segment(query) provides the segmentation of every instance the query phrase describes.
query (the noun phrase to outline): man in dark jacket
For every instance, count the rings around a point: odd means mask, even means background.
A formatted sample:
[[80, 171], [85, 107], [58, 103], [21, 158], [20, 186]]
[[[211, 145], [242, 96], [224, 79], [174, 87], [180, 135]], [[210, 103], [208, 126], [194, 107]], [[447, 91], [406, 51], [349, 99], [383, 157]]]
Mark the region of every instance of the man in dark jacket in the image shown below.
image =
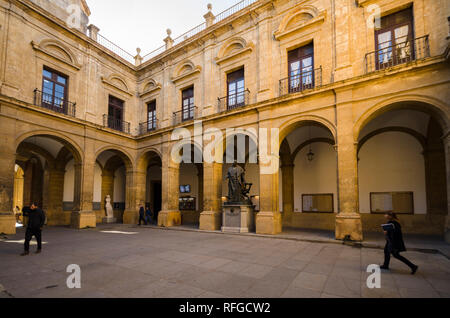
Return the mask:
[[150, 207], [147, 207], [145, 213], [145, 218], [147, 222], [147, 223], [151, 225], [152, 223], [152, 213]]
[[38, 246], [36, 254], [41, 253], [42, 249], [42, 229], [45, 223], [46, 216], [44, 212], [38, 207], [36, 203], [32, 203], [31, 207], [24, 207], [22, 210], [23, 216], [28, 217], [28, 222], [25, 236], [24, 251], [20, 256], [25, 256], [29, 254], [29, 250], [30, 242], [33, 236], [36, 238]]
[[147, 222], [145, 218], [145, 210], [143, 206], [141, 204], [139, 212], [139, 224], [137, 225], [141, 226], [142, 221], [144, 221], [144, 224], [147, 225]]
[[386, 244], [384, 252], [385, 254], [385, 259], [384, 263], [381, 267], [381, 269], [389, 270], [391, 254], [397, 259], [402, 262], [410, 268], [413, 275], [417, 272], [418, 266], [414, 264], [404, 257], [399, 254], [402, 252], [406, 252], [406, 249], [403, 237], [401, 226], [395, 213], [387, 213], [385, 216], [388, 222], [387, 224], [392, 224], [392, 229], [385, 231], [386, 239]]

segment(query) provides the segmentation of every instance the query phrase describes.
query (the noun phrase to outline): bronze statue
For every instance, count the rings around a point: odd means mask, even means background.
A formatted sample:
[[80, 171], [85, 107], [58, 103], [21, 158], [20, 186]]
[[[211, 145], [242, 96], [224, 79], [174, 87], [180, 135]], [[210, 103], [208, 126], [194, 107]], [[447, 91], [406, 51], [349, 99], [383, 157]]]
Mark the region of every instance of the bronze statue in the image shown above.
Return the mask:
[[242, 167], [238, 166], [236, 160], [228, 170], [226, 179], [228, 179], [228, 202], [237, 203], [243, 203], [249, 200], [247, 195], [250, 191], [251, 185], [245, 182], [245, 171]]

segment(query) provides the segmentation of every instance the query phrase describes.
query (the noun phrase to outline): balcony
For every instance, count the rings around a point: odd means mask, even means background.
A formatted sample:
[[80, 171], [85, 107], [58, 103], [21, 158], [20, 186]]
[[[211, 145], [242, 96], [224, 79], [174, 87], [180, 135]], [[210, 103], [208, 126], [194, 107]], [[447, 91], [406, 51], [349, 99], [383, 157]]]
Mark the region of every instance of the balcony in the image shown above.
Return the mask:
[[158, 128], [159, 130], [159, 123], [157, 119], [156, 119], [142, 123], [140, 123], [139, 128], [139, 135], [143, 135], [157, 130]]
[[76, 116], [76, 103], [71, 102], [65, 99], [57, 97], [53, 95], [42, 92], [35, 88], [34, 93], [34, 105], [40, 107], [62, 114], [74, 117]]
[[301, 92], [307, 90], [313, 89], [322, 86], [322, 67], [309, 71], [301, 73], [301, 74], [282, 79], [279, 83], [279, 96], [284, 96], [290, 94]]
[[218, 98], [218, 108], [219, 112], [229, 111], [238, 108], [245, 106], [249, 104], [250, 91], [248, 89], [244, 91], [239, 93], [230, 95], [220, 98]]
[[125, 133], [130, 134], [130, 123], [122, 120], [120, 120], [106, 114], [104, 114], [103, 117], [103, 126], [111, 129]]
[[173, 113], [173, 125], [177, 125], [181, 123], [191, 121], [195, 119], [198, 115], [197, 116], [198, 108], [195, 106], [192, 107], [188, 109], [176, 112]]
[[380, 70], [387, 69], [394, 66], [430, 57], [429, 36], [425, 36], [421, 37], [414, 40], [412, 45], [411, 41], [407, 41], [393, 45], [386, 46], [376, 51], [366, 54], [365, 60], [366, 62], [366, 74]]

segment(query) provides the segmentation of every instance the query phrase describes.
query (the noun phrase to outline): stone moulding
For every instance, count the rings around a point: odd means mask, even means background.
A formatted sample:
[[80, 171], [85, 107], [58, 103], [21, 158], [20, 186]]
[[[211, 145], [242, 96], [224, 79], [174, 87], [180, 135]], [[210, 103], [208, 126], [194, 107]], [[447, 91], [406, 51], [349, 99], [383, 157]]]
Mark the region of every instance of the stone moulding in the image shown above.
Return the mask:
[[141, 97], [141, 98], [153, 93], [161, 89], [163, 85], [153, 80], [149, 80], [144, 86], [144, 88], [143, 92], [139, 93], [139, 97]]
[[[130, 92], [128, 86], [123, 79], [115, 75], [112, 75], [108, 77], [108, 78], [104, 76], [101, 76], [101, 81], [105, 84], [115, 89], [119, 90], [124, 93], [128, 95], [133, 96], [133, 93]], [[125, 87], [122, 87], [114, 82], [117, 81], [121, 83]]]
[[221, 64], [227, 61], [238, 57], [242, 55], [247, 53], [251, 53], [253, 50], [253, 46], [250, 46], [250, 45], [242, 49], [227, 56], [220, 58], [218, 56], [215, 60], [216, 64], [220, 65]]
[[200, 66], [196, 66], [195, 68], [188, 72], [182, 74], [178, 76], [170, 78], [172, 79], [170, 80], [174, 83], [181, 81], [181, 80], [194, 75], [197, 74], [201, 73], [202, 68]]
[[[284, 19], [279, 28], [274, 34], [274, 38], [278, 41], [287, 36], [295, 32], [298, 32], [308, 27], [315, 25], [320, 24], [324, 22], [326, 18], [326, 11], [323, 11], [317, 14], [317, 10], [309, 9], [301, 9], [290, 14]], [[292, 28], [288, 28], [290, 22], [297, 16], [302, 15], [300, 14], [305, 14], [311, 16], [311, 18], [306, 20], [298, 25]]]
[[[53, 40], [43, 40], [38, 45], [35, 41], [31, 41], [32, 46], [35, 51], [40, 52], [72, 67], [77, 70], [80, 70], [82, 66], [78, 61], [76, 57], [71, 50], [67, 48], [61, 43], [57, 41]], [[58, 54], [58, 50], [61, 54]]]

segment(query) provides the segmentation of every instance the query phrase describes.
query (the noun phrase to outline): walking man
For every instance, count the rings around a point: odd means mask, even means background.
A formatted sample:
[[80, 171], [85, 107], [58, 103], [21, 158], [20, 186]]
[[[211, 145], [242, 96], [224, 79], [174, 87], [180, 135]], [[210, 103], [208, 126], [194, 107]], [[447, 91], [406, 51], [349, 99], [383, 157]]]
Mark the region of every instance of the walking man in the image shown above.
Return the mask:
[[145, 210], [143, 206], [141, 204], [139, 212], [139, 224], [137, 225], [141, 226], [142, 220], [146, 226], [147, 224], [147, 222], [145, 218]]
[[150, 207], [147, 207], [145, 213], [145, 219], [147, 223], [151, 225], [152, 223], [152, 219], [151, 217], [152, 213]]
[[42, 229], [45, 223], [46, 217], [44, 211], [41, 210], [36, 203], [32, 203], [31, 207], [24, 207], [22, 210], [23, 216], [28, 217], [28, 222], [25, 236], [24, 251], [21, 256], [29, 255], [30, 242], [33, 236], [36, 238], [38, 246], [37, 249], [36, 254], [41, 253], [42, 249]]

